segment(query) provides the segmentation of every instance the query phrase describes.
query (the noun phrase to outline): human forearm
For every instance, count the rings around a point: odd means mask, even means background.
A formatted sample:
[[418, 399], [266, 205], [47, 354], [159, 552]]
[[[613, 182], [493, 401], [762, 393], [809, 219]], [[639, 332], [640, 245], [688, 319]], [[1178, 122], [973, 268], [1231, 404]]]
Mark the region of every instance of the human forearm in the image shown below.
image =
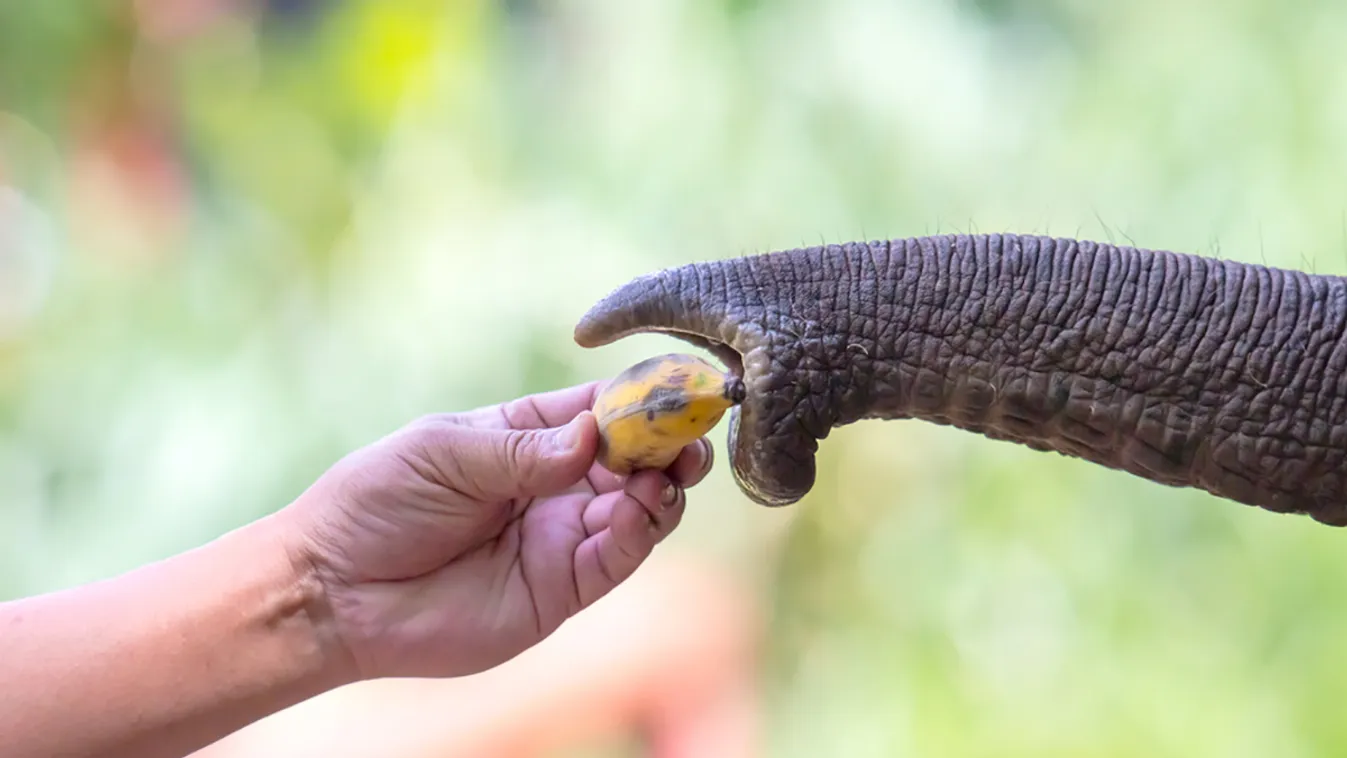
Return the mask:
[[109, 580], [48, 595], [0, 605], [0, 728], [8, 756], [15, 758], [90, 755], [147, 758], [185, 755], [259, 718], [345, 682], [341, 666], [334, 664], [325, 620], [317, 617], [322, 606], [318, 583], [290, 556], [279, 520], [271, 517], [238, 529], [205, 546]]

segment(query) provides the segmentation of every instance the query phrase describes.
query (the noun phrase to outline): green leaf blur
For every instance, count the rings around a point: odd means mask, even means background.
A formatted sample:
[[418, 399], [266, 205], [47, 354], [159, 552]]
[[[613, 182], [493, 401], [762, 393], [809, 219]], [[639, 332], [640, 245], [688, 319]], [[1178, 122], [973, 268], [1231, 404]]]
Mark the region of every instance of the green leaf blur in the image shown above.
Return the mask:
[[[0, 593], [9, 598], [89, 581], [189, 548], [286, 503], [339, 456], [426, 412], [465, 408], [603, 376], [678, 345], [654, 335], [587, 352], [571, 342], [571, 325], [592, 302], [631, 277], [667, 265], [810, 244], [955, 231], [1039, 232], [1167, 248], [1327, 273], [1347, 272], [1347, 5], [1313, 0], [1089, 3], [1078, 0], [894, 0], [455, 2], [96, 3], [48, 0], [0, 5]], [[673, 542], [758, 576], [771, 609], [767, 679], [773, 756], [1321, 756], [1347, 752], [1347, 725], [1338, 709], [1347, 675], [1347, 600], [1334, 600], [1347, 578], [1347, 535], [1326, 527], [919, 422], [869, 422], [838, 430], [821, 445], [818, 488], [800, 505], [769, 512], [740, 497], [725, 466], [724, 425], [713, 434], [719, 463]]]

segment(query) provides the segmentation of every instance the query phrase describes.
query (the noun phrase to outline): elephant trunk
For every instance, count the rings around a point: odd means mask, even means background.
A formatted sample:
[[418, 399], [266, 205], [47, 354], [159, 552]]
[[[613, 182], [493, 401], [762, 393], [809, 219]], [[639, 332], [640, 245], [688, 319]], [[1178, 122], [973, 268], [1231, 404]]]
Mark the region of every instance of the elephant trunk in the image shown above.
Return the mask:
[[1347, 526], [1347, 280], [1176, 253], [1032, 236], [954, 235], [801, 249], [684, 266], [637, 279], [596, 305], [577, 326], [576, 341], [590, 348], [639, 331], [664, 331], [710, 350], [744, 378], [749, 396], [731, 418], [732, 467], [743, 492], [764, 506], [794, 503], [813, 487], [816, 445], [832, 428], [864, 419], [922, 419], [1119, 469], [1164, 485], [1195, 487], [1230, 500], [1278, 512], [1307, 514], [1325, 525]]

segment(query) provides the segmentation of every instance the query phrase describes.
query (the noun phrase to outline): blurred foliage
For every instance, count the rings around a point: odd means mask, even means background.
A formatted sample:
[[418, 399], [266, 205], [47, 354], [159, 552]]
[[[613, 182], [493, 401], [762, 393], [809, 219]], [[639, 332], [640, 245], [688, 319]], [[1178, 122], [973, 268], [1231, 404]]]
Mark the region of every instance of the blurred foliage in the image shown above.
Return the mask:
[[[1038, 232], [1122, 241], [1331, 273], [1347, 270], [1347, 55], [1347, 6], [1325, 1], [842, 0], [333, 2], [48, 0], [0, 6], [0, 589], [8, 598], [90, 580], [184, 549], [286, 503], [337, 457], [424, 412], [467, 407], [606, 375], [670, 343], [651, 336], [590, 353], [570, 343], [570, 325], [592, 301], [629, 277], [665, 265], [806, 244], [960, 230]], [[1347, 602], [1335, 600], [1347, 563], [1336, 531], [927, 424], [887, 422], [838, 429], [821, 447], [819, 487], [803, 504], [774, 513], [745, 504], [721, 464], [674, 542], [762, 576], [773, 610], [767, 681], [775, 754], [994, 756], [1324, 755], [1347, 749], [1347, 730], [1336, 709], [1347, 674]]]

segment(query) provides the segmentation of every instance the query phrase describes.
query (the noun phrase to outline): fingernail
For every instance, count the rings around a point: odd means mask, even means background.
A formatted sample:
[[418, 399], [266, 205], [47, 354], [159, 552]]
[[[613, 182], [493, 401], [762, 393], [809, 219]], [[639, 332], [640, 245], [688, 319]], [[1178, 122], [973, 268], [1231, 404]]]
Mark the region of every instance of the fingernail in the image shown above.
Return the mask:
[[668, 482], [661, 491], [661, 503], [662, 509], [667, 509], [676, 503], [678, 496], [678, 487], [671, 482]]
[[703, 473], [708, 473], [714, 459], [714, 450], [710, 442], [704, 438], [700, 440], [703, 456], [701, 471]]
[[554, 443], [560, 453], [568, 453], [572, 451], [579, 445], [581, 438], [581, 428], [582, 418], [578, 416], [557, 432], [554, 438]]

